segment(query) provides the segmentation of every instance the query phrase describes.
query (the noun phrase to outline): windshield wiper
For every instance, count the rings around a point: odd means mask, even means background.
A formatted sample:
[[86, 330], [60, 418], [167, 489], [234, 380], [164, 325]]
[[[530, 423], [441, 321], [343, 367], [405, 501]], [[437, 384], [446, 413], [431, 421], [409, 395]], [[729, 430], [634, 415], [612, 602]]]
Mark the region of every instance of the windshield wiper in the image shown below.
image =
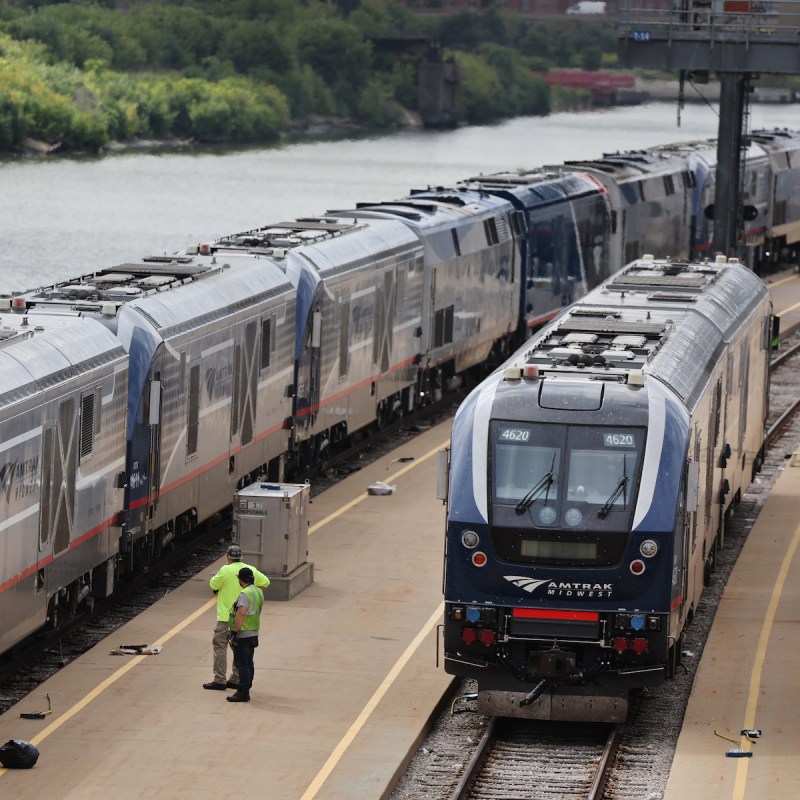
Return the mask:
[[554, 474], [554, 467], [556, 455], [556, 451], [554, 451], [552, 456], [551, 469], [546, 473], [542, 477], [525, 495], [516, 505], [515, 510], [518, 515], [522, 514], [529, 508], [540, 493], [545, 489], [545, 506], [549, 496], [549, 490], [552, 484], [558, 479]]
[[617, 485], [612, 493], [603, 505], [598, 512], [598, 517], [601, 519], [605, 518], [611, 509], [614, 503], [621, 494], [623, 495], [623, 509], [627, 504], [626, 488], [629, 481], [626, 468], [627, 458], [627, 454], [623, 454], [623, 474], [619, 479]]

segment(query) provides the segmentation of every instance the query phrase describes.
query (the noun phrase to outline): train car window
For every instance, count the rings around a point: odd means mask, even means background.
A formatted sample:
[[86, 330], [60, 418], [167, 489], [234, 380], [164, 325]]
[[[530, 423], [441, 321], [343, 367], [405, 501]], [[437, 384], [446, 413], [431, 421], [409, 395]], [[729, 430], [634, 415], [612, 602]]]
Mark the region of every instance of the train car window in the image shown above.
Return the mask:
[[743, 447], [746, 432], [746, 428], [748, 404], [748, 391], [750, 358], [750, 352], [749, 341], [745, 339], [742, 343], [740, 354], [740, 372], [739, 391], [740, 403], [739, 418], [740, 422], [739, 437], [739, 449]]
[[454, 341], [454, 306], [452, 305], [444, 309], [444, 341], [447, 345]]
[[[240, 405], [240, 393], [242, 350], [241, 345], [236, 344], [234, 350], [234, 357], [233, 374], [231, 404], [231, 441], [238, 434], [239, 428], [239, 422], [241, 410]], [[181, 353], [181, 386], [184, 386], [185, 362], [186, 358], [185, 353]]]
[[675, 191], [673, 179], [671, 175], [664, 175], [664, 182], [665, 192], [667, 196], [674, 195]]
[[499, 243], [499, 239], [496, 221], [493, 217], [488, 219], [484, 220], [484, 229], [486, 236], [486, 241], [489, 246], [495, 245]]
[[516, 210], [510, 214], [511, 225], [513, 233], [518, 236], [523, 236], [527, 233], [528, 227], [524, 212]]
[[500, 558], [515, 563], [585, 566], [616, 563], [625, 547], [633, 513], [645, 439], [645, 429], [613, 426], [576, 426], [496, 421], [491, 426], [490, 464], [493, 542]]
[[396, 272], [395, 307], [396, 313], [402, 310], [405, 304], [406, 295], [407, 275], [404, 265], [400, 264]]
[[386, 324], [384, 306], [385, 300], [387, 296], [387, 290], [391, 292], [391, 285], [386, 285], [385, 277], [389, 273], [384, 273], [384, 286], [378, 280], [375, 293], [375, 306], [373, 316], [372, 345], [373, 343], [372, 361], [373, 365], [378, 365], [381, 361], [381, 355], [383, 339], [383, 334]]
[[274, 346], [272, 332], [272, 319], [264, 319], [261, 324], [261, 337], [260, 360], [260, 373], [269, 369]]
[[199, 427], [200, 380], [200, 369], [199, 365], [192, 365], [189, 371], [188, 408], [187, 431], [187, 458], [191, 458], [196, 457], [198, 449]]
[[452, 343], [454, 338], [454, 306], [452, 305], [445, 308], [437, 310], [434, 315], [433, 347], [442, 347], [443, 345]]
[[461, 253], [461, 248], [456, 229], [451, 229], [451, 233], [455, 255], [460, 257]]
[[536, 487], [547, 473], [552, 473], [549, 490], [542, 493], [542, 500], [547, 493], [547, 499], [555, 500], [559, 493], [558, 474], [560, 470], [564, 443], [561, 429], [548, 431], [536, 426], [513, 423], [494, 423], [492, 432], [493, 446], [493, 492], [495, 501], [503, 503], [517, 503]]
[[348, 371], [350, 328], [350, 304], [349, 299], [340, 299], [339, 306], [339, 328], [338, 351], [338, 375], [340, 380], [346, 377]]

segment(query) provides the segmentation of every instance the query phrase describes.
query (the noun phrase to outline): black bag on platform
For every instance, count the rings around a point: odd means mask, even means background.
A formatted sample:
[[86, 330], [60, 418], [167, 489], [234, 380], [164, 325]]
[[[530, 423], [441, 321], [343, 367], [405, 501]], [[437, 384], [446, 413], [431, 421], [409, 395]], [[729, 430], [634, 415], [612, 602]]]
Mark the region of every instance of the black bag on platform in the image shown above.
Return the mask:
[[39, 755], [39, 750], [32, 744], [26, 741], [13, 739], [5, 743], [0, 749], [0, 764], [6, 768], [16, 768], [25, 769], [32, 768], [37, 762]]

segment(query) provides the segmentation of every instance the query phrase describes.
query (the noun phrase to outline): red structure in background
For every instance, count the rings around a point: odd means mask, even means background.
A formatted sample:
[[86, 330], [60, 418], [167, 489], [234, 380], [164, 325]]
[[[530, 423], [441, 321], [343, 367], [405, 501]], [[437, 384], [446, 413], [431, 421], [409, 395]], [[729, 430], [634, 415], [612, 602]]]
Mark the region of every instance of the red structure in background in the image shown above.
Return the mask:
[[559, 86], [576, 90], [586, 90], [590, 92], [593, 105], [605, 105], [617, 102], [622, 94], [633, 92], [635, 85], [635, 79], [634, 75], [615, 72], [602, 72], [565, 69], [563, 70], [551, 70], [539, 74], [550, 86]]

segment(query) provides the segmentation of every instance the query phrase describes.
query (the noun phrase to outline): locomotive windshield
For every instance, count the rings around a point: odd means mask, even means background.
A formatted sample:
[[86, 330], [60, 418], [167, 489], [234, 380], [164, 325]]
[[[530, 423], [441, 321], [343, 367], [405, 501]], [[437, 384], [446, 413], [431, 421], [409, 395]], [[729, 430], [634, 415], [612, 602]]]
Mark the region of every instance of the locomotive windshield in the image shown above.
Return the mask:
[[623, 546], [630, 525], [645, 438], [644, 429], [615, 426], [576, 426], [501, 422], [494, 421], [491, 430], [491, 471], [492, 521], [496, 547], [501, 558], [521, 562], [587, 564], [612, 563]]

